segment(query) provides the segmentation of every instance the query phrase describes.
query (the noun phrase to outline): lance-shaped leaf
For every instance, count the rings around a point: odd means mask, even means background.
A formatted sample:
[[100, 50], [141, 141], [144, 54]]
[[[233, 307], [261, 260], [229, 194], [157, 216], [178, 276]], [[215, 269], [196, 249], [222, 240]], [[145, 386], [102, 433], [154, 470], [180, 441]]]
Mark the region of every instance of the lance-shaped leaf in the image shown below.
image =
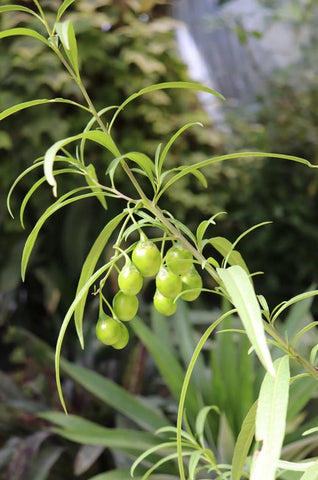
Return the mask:
[[80, 134], [70, 137], [61, 140], [53, 144], [47, 151], [44, 158], [44, 173], [46, 177], [47, 181], [53, 188], [53, 193], [55, 197], [57, 194], [57, 186], [56, 181], [53, 174], [53, 169], [54, 161], [59, 150], [68, 144], [78, 140], [86, 138], [99, 144], [103, 146], [112, 153], [117, 156], [119, 152], [116, 146], [111, 137], [107, 134], [101, 131], [92, 131], [84, 132]]
[[79, 77], [78, 54], [77, 43], [74, 30], [73, 24], [68, 19], [67, 21], [61, 22], [56, 24], [56, 31], [59, 37], [64, 48], [66, 54], [77, 76]]
[[278, 358], [274, 363], [276, 373], [275, 378], [267, 372], [262, 383], [259, 396], [256, 417], [256, 427], [255, 436], [257, 441], [261, 443], [261, 449], [255, 452], [252, 460], [250, 480], [274, 480], [278, 464], [285, 433], [286, 418], [289, 394], [290, 373], [288, 356]]
[[232, 473], [231, 480], [240, 480], [242, 475], [243, 470], [248, 453], [252, 443], [255, 431], [255, 420], [256, 416], [257, 402], [254, 403], [247, 414], [244, 420], [234, 448], [232, 463]]
[[217, 272], [223, 284], [223, 287], [236, 309], [248, 336], [262, 364], [271, 375], [275, 376], [275, 372], [268, 345], [266, 339], [263, 324], [260, 306], [251, 281], [245, 270], [240, 265], [235, 265], [225, 269], [217, 269]]

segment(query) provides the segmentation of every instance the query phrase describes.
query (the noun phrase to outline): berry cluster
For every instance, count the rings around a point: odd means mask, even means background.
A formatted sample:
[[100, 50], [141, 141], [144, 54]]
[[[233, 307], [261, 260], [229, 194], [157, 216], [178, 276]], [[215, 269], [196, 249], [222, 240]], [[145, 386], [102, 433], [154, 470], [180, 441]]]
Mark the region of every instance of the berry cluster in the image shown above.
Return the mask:
[[177, 296], [187, 301], [193, 301], [199, 296], [202, 288], [202, 279], [193, 264], [192, 254], [179, 243], [175, 243], [167, 252], [163, 260], [159, 248], [149, 239], [139, 241], [132, 253], [131, 259], [126, 255], [126, 262], [118, 276], [118, 282], [119, 290], [113, 299], [112, 309], [113, 318], [104, 313], [100, 316], [96, 328], [97, 338], [103, 343], [118, 349], [124, 348], [128, 344], [129, 336], [127, 328], [122, 322], [130, 321], [136, 316], [139, 305], [137, 295], [143, 287], [143, 279], [149, 277], [155, 277], [156, 290], [153, 299], [154, 306], [157, 311], [167, 316], [174, 314], [177, 308]]

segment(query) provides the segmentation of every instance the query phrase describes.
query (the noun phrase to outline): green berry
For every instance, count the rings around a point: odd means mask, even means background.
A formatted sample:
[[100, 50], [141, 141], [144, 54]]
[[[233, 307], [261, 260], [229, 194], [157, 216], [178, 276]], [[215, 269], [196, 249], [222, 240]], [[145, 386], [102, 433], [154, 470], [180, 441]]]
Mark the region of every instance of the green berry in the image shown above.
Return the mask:
[[161, 267], [156, 277], [156, 286], [158, 291], [164, 296], [170, 298], [174, 298], [181, 292], [182, 286], [181, 278], [169, 269], [165, 267]]
[[128, 295], [120, 290], [115, 296], [113, 300], [113, 309], [116, 316], [119, 320], [124, 321], [130, 321], [135, 317], [138, 310], [139, 304], [137, 296], [133, 295]]
[[156, 245], [152, 241], [148, 240], [140, 240], [133, 251], [132, 256], [132, 260], [137, 269], [139, 270], [143, 277], [150, 277], [155, 276], [158, 272], [162, 262], [161, 255]]
[[120, 322], [117, 320], [103, 313], [98, 320], [96, 327], [96, 336], [103, 344], [107, 345], [111, 345], [117, 342], [120, 338]]
[[164, 296], [157, 290], [153, 298], [153, 301], [155, 309], [160, 313], [166, 316], [170, 316], [174, 314], [175, 313], [177, 308], [177, 303], [175, 302], [174, 304], [173, 299]]
[[186, 301], [193, 301], [198, 298], [201, 292], [202, 288], [202, 278], [193, 266], [188, 272], [181, 277], [182, 283], [182, 291], [189, 290], [181, 294], [181, 298]]
[[118, 278], [118, 285], [121, 291], [128, 295], [137, 295], [141, 291], [143, 284], [143, 278], [139, 270], [133, 264], [129, 264], [124, 266], [120, 272]]
[[177, 243], [171, 247], [167, 252], [165, 257], [165, 261], [170, 270], [177, 275], [181, 275], [186, 273], [190, 269], [193, 264], [193, 257], [190, 251], [184, 248], [182, 244]]
[[120, 337], [118, 341], [113, 344], [112, 343], [112, 347], [119, 350], [119, 349], [123, 349], [128, 343], [129, 339], [129, 333], [127, 327], [121, 323], [120, 324]]

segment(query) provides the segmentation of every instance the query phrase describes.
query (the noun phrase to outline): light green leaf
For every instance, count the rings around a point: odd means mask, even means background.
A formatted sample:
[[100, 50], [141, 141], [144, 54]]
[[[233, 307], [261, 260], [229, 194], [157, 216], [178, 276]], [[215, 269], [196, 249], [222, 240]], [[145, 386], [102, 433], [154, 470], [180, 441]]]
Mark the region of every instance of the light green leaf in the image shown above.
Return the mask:
[[248, 268], [239, 251], [233, 250], [233, 245], [230, 241], [223, 237], [213, 237], [205, 242], [210, 244], [225, 258], [227, 258], [227, 262], [231, 265], [238, 265], [242, 267], [248, 273]]
[[120, 164], [121, 160], [126, 159], [130, 160], [140, 166], [140, 167], [144, 173], [149, 179], [154, 188], [154, 164], [152, 160], [146, 155], [140, 152], [129, 152], [114, 159], [111, 163], [107, 169], [106, 174], [110, 175], [112, 181], [113, 183], [113, 179], [117, 166]]
[[271, 317], [271, 323], [274, 323], [277, 318], [281, 315], [281, 313], [292, 305], [298, 302], [318, 295], [318, 290], [314, 290], [306, 292], [305, 292], [296, 296], [285, 302], [284, 302], [280, 308], [276, 310], [275, 314]]
[[306, 470], [300, 479], [301, 480], [318, 480], [318, 460], [315, 464], [309, 467]]
[[260, 450], [255, 452], [253, 456], [251, 468], [251, 480], [274, 480], [280, 455], [285, 433], [286, 420], [289, 392], [290, 371], [289, 370], [289, 359], [287, 355], [276, 360], [274, 364], [276, 374], [274, 377], [267, 372], [261, 386], [258, 402], [256, 416], [256, 426], [255, 435], [256, 441], [261, 442]]
[[164, 161], [171, 147], [178, 137], [186, 130], [192, 126], [204, 126], [199, 122], [192, 122], [185, 125], [178, 130], [171, 138], [163, 150], [156, 164], [156, 173], [158, 179], [160, 177]]
[[57, 201], [49, 207], [46, 210], [39, 219], [29, 235], [27, 239], [24, 247], [21, 265], [21, 273], [23, 281], [26, 275], [25, 274], [29, 259], [40, 230], [47, 219], [54, 213], [65, 206], [69, 204], [82, 199], [92, 197], [96, 195], [93, 193], [88, 193], [71, 198], [69, 198], [70, 196], [87, 189], [87, 187], [82, 187], [69, 192], [63, 196]]
[[289, 155], [271, 153], [255, 152], [239, 152], [241, 153], [228, 154], [220, 156], [214, 157], [208, 159], [189, 166], [182, 166], [178, 167], [179, 172], [165, 184], [162, 188], [158, 197], [160, 196], [170, 187], [177, 181], [186, 175], [193, 173], [193, 171], [202, 169], [211, 165], [217, 163], [227, 160], [241, 159], [245, 157], [255, 157], [255, 159], [268, 158], [275, 158], [284, 159], [301, 163], [311, 168], [318, 168], [318, 165], [313, 165], [307, 160], [297, 157]]
[[[293, 462], [281, 460], [279, 460], [278, 465], [279, 468], [284, 470], [302, 472], [307, 471], [309, 468], [314, 467], [317, 469], [318, 465], [318, 463], [314, 460], [308, 460], [300, 462]], [[318, 474], [318, 470], [315, 471], [317, 471]]]
[[157, 90], [166, 89], [191, 89], [199, 91], [204, 91], [216, 96], [224, 100], [224, 97], [219, 93], [214, 90], [202, 85], [203, 84], [192, 82], [182, 82], [166, 82], [152, 85], [148, 87], [144, 88], [127, 98], [118, 108], [114, 115], [109, 127], [109, 131], [110, 131], [115, 120], [118, 115], [123, 108], [129, 103], [140, 96]]
[[255, 402], [250, 409], [246, 416], [244, 420], [239, 434], [237, 438], [233, 454], [232, 465], [232, 471], [231, 480], [240, 480], [242, 475], [243, 469], [253, 440], [255, 429], [255, 420], [256, 416], [257, 402]]
[[71, 21], [67, 20], [56, 24], [56, 31], [59, 37], [64, 48], [66, 54], [78, 78], [79, 77], [78, 52], [76, 39], [73, 25]]
[[1, 32], [0, 33], [0, 39], [9, 37], [14, 36], [28, 36], [40, 41], [51, 48], [51, 44], [47, 39], [37, 32], [31, 29], [27, 28], [13, 28], [11, 29], [5, 30]]
[[53, 166], [57, 153], [60, 149], [64, 147], [68, 144], [81, 139], [85, 138], [95, 142], [103, 146], [112, 153], [116, 156], [118, 155], [118, 150], [115, 144], [109, 135], [99, 130], [85, 132], [71, 137], [61, 140], [52, 145], [47, 151], [44, 158], [44, 172], [48, 182], [53, 188], [53, 193], [55, 197], [57, 194], [57, 185], [53, 173]]
[[235, 307], [242, 322], [250, 341], [254, 348], [262, 364], [271, 375], [275, 376], [275, 372], [268, 346], [266, 340], [260, 308], [251, 280], [245, 270], [241, 266], [235, 265], [226, 269], [217, 269], [217, 272], [223, 284], [224, 290], [229, 296], [232, 303]]
[[[126, 211], [121, 213], [108, 222], [97, 237], [89, 253], [88, 254], [82, 267], [81, 273], [77, 287], [76, 296], [77, 296], [92, 275], [99, 259], [110, 237], [116, 228], [126, 215]], [[83, 317], [88, 291], [83, 293], [81, 300], [77, 304], [74, 312], [75, 324], [78, 337], [82, 346], [84, 345], [82, 324], [83, 322]]]
[[216, 225], [215, 218], [218, 216], [227, 212], [218, 212], [218, 213], [214, 215], [207, 220], [202, 221], [197, 228], [196, 233], [197, 244], [198, 244], [200, 250], [202, 250], [202, 241], [207, 229], [210, 225]]
[[5, 6], [1, 6], [0, 9], [0, 14], [5, 12], [12, 11], [19, 11], [27, 13], [34, 16], [40, 20], [43, 24], [43, 21], [41, 17], [34, 11], [33, 10], [23, 6], [17, 5], [7, 5]]
[[57, 12], [56, 22], [57, 21], [58, 23], [63, 14], [67, 9], [75, 0], [64, 0], [62, 4], [60, 6]]
[[218, 407], [216, 406], [204, 406], [199, 412], [196, 419], [195, 426], [195, 430], [199, 441], [202, 448], [205, 448], [204, 441], [204, 432], [207, 416], [212, 410], [219, 414], [220, 412]]
[[[87, 176], [86, 174], [85, 178], [86, 180], [88, 185], [93, 186], [96, 193], [96, 197], [99, 201], [105, 210], [107, 210], [107, 204], [105, 196], [103, 194], [103, 190], [99, 187], [99, 183], [94, 165], [92, 164], [91, 164], [86, 167]], [[98, 193], [99, 191], [101, 194], [100, 196]]]
[[90, 113], [90, 110], [86, 107], [76, 102], [69, 100], [61, 98], [55, 98], [53, 99], [39, 99], [20, 103], [9, 108], [0, 113], [0, 120], [2, 120], [15, 113], [22, 110], [30, 107], [39, 105], [43, 104], [56, 103], [65, 103], [73, 105], [85, 110]]
[[141, 454], [134, 462], [131, 467], [130, 472], [131, 477], [134, 477], [134, 473], [137, 467], [141, 464], [143, 460], [153, 453], [158, 451], [159, 450], [175, 448], [175, 441], [165, 442], [150, 448]]
[[196, 470], [199, 462], [202, 456], [202, 451], [200, 450], [196, 451], [194, 451], [191, 455], [189, 459], [188, 472], [189, 470], [189, 480], [195, 480], [196, 476]]

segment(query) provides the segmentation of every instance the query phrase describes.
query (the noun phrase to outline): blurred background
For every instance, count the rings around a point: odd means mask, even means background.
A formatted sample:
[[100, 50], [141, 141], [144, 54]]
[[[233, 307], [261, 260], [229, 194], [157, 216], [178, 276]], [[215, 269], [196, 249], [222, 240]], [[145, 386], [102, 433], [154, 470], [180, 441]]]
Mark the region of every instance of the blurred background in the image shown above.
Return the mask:
[[[318, 142], [318, 4], [309, 0], [169, 0], [76, 0], [67, 15], [74, 23], [78, 39], [83, 80], [97, 108], [118, 104], [134, 92], [153, 83], [193, 78], [215, 89], [227, 97], [224, 102], [180, 90], [155, 92], [135, 102], [121, 114], [117, 122], [115, 136], [123, 151], [139, 150], [153, 157], [157, 146], [187, 122], [200, 120], [205, 126], [190, 129], [177, 141], [169, 156], [170, 165], [191, 164], [214, 155], [240, 151], [262, 151], [297, 155], [317, 164]], [[37, 178], [37, 169], [18, 184], [12, 199], [14, 219], [10, 217], [5, 205], [7, 193], [17, 176], [43, 154], [53, 142], [81, 131], [87, 122], [86, 115], [65, 104], [42, 105], [11, 116], [0, 124], [1, 241], [0, 300], [1, 359], [0, 364], [0, 471], [4, 480], [28, 478], [33, 467], [27, 462], [35, 458], [43, 442], [47, 442], [45, 460], [49, 466], [41, 478], [86, 479], [98, 471], [115, 466], [111, 454], [91, 454], [91, 463], [74, 471], [72, 460], [78, 453], [78, 446], [43, 436], [42, 423], [35, 415], [41, 409], [59, 409], [52, 362], [36, 348], [38, 339], [53, 349], [64, 314], [73, 299], [82, 263], [99, 231], [116, 212], [112, 209], [105, 213], [96, 200], [88, 200], [56, 214], [42, 229], [30, 262], [25, 283], [20, 280], [20, 265], [22, 250], [28, 234], [43, 211], [52, 201], [51, 188], [42, 185], [27, 204], [24, 230], [19, 223], [19, 209], [23, 198]], [[161, 202], [163, 206], [193, 229], [200, 221], [222, 211], [228, 214], [218, 217], [215, 233], [234, 241], [242, 232], [258, 223], [270, 220], [274, 223], [253, 231], [240, 244], [240, 250], [251, 271], [265, 272], [256, 278], [257, 293], [265, 295], [271, 307], [315, 285], [317, 281], [318, 242], [318, 177], [310, 169], [282, 160], [242, 160], [218, 164], [205, 170], [209, 185], [207, 190], [191, 178], [178, 183]], [[80, 94], [59, 63], [43, 46], [31, 39], [17, 37], [0, 42], [0, 109], [35, 98], [67, 97], [81, 102]], [[147, 359], [143, 346], [135, 337], [126, 353], [103, 351], [95, 344], [94, 334], [97, 306], [93, 299], [88, 306], [86, 321], [87, 348], [83, 354], [71, 327], [66, 339], [63, 353], [68, 359], [99, 371], [134, 393], [147, 395], [160, 386], [163, 399], [166, 393]], [[108, 407], [97, 405], [78, 388], [66, 383], [66, 390], [72, 411], [111, 425], [112, 417]], [[30, 20], [25, 13], [15, 12], [0, 15], [1, 29], [23, 26]], [[203, 294], [194, 306], [198, 318], [219, 307], [215, 299]], [[90, 161], [103, 171], [100, 150], [92, 148], [87, 151]], [[41, 2], [50, 15], [59, 7], [60, 1], [49, 0]], [[60, 182], [60, 193], [77, 184], [75, 179], [69, 178]], [[143, 297], [145, 318], [149, 315], [150, 296]], [[312, 313], [317, 316], [317, 307], [314, 303]]]

